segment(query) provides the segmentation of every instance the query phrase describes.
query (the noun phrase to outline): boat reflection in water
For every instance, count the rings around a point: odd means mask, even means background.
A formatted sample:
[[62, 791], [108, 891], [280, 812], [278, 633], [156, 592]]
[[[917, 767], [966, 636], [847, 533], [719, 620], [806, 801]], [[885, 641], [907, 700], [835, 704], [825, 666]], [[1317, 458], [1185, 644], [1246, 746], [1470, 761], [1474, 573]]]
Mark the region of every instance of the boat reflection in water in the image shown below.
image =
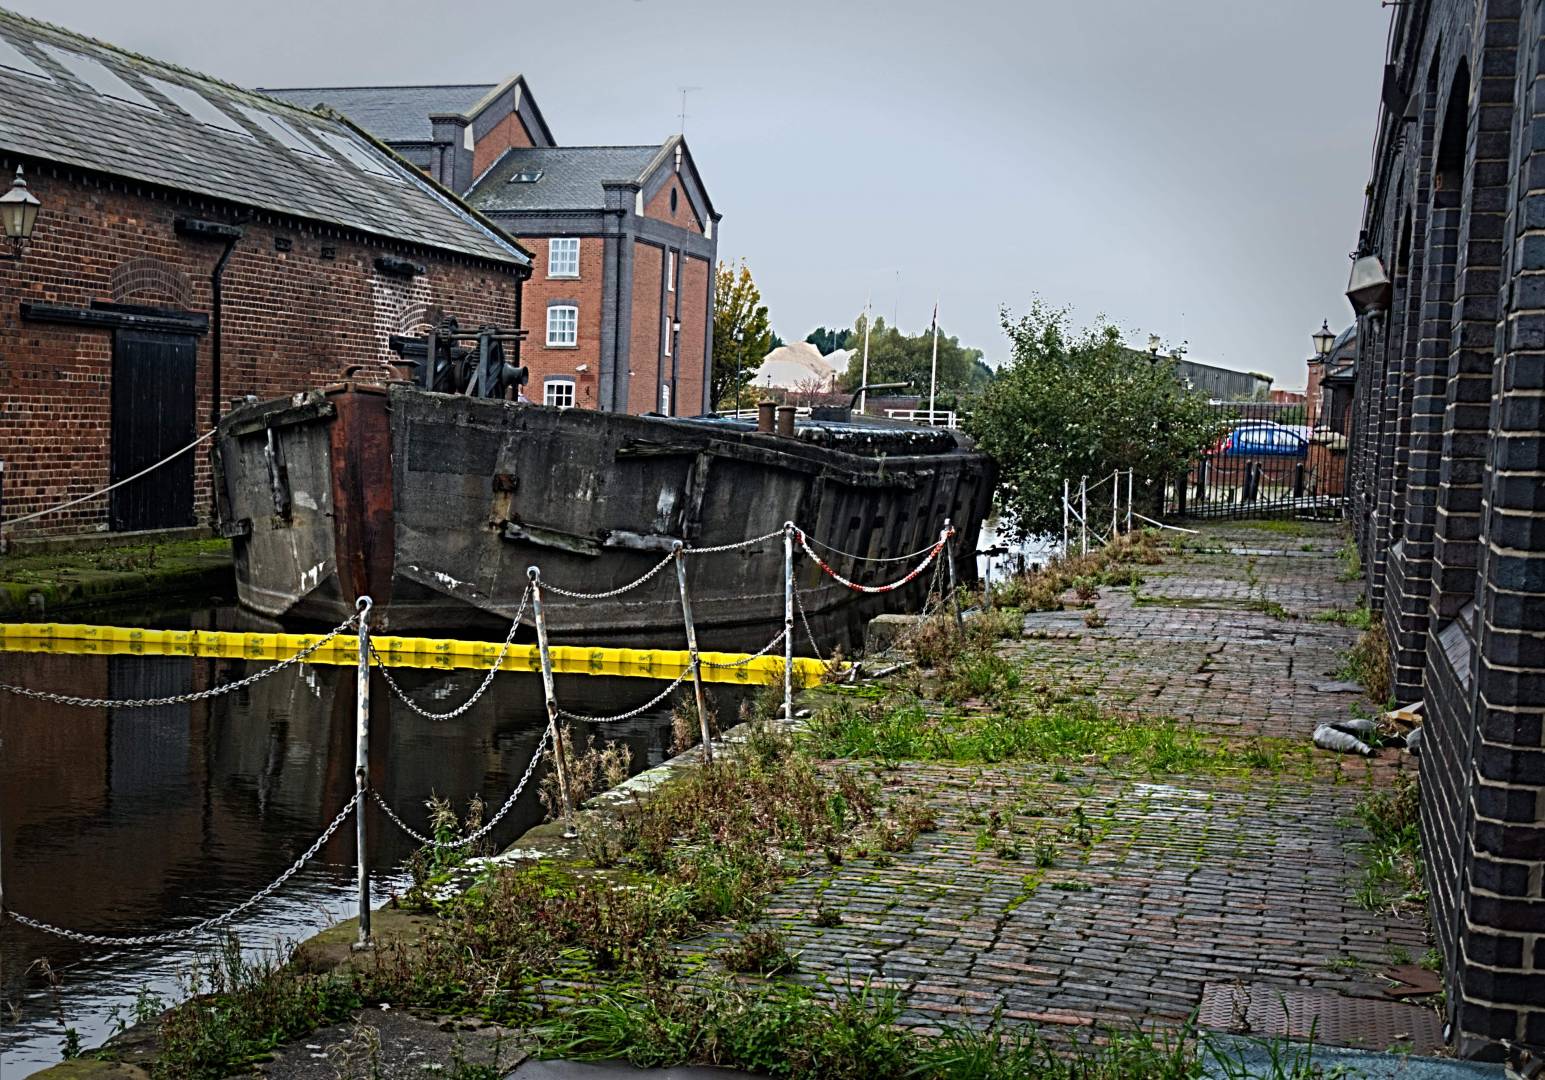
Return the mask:
[[[234, 907], [277, 877], [312, 843], [354, 792], [355, 675], [350, 667], [297, 665], [231, 694], [188, 704], [142, 709], [85, 709], [7, 697], [0, 700], [0, 831], [6, 907], [63, 927], [105, 934], [156, 932], [187, 926]], [[545, 722], [540, 678], [524, 672], [496, 676], [487, 694], [455, 720], [434, 723], [411, 712], [376, 679], [371, 699], [371, 783], [409, 823], [427, 832], [426, 798], [437, 793], [464, 809], [473, 795], [497, 809], [526, 768]], [[0, 1046], [6, 1080], [58, 1060], [65, 1026], [75, 1028], [88, 1047], [110, 1033], [110, 1008], [127, 1008], [142, 988], [171, 997], [201, 942], [133, 949], [81, 946], [7, 922], [0, 937], [0, 992], [18, 1011], [6, 1010]], [[226, 659], [0, 653], [0, 682], [119, 700], [178, 695], [239, 679], [265, 665]], [[349, 823], [288, 884], [229, 926], [249, 948], [300, 938], [351, 912], [355, 831]], [[598, 715], [626, 711], [660, 692], [651, 680], [558, 676], [559, 699], [575, 711]], [[399, 669], [394, 676], [413, 699], [432, 711], [445, 712], [468, 699], [485, 672]], [[667, 705], [596, 734], [628, 744], [636, 771], [668, 756], [670, 722]], [[368, 819], [378, 904], [405, 884], [398, 868], [415, 845], [375, 810]], [[154, 620], [140, 613], [110, 620], [172, 627], [227, 628], [237, 618], [228, 607]], [[534, 782], [492, 836], [504, 846], [542, 817]], [[721, 717], [734, 715], [743, 690], [711, 684]], [[44, 961], [62, 982], [57, 998], [48, 992]]]

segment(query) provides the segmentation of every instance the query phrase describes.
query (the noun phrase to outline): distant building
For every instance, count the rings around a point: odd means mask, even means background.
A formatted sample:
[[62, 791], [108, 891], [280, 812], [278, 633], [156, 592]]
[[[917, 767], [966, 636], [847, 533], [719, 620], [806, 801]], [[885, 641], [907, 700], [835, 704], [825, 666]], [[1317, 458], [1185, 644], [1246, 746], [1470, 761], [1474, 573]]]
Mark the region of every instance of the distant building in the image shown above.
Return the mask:
[[683, 136], [648, 145], [566, 147], [558, 144], [523, 76], [515, 75], [498, 84], [293, 88], [267, 91], [304, 107], [323, 104], [348, 116], [533, 249], [536, 267], [523, 297], [524, 319], [533, 331], [522, 355], [532, 372], [531, 394], [546, 401], [612, 411], [690, 415], [709, 410], [713, 294], [719, 215], [712, 205]]
[[1263, 399], [1270, 393], [1272, 378], [1260, 373], [1238, 371], [1207, 364], [1180, 357], [1175, 363], [1177, 376], [1191, 389], [1204, 393], [1214, 400], [1239, 401]]
[[1323, 357], [1315, 356], [1308, 359], [1308, 422], [1312, 428], [1347, 435], [1350, 429], [1350, 418], [1355, 385], [1358, 336], [1357, 324], [1353, 323], [1336, 337], [1328, 354]]
[[[445, 188], [412, 170], [351, 124], [0, 10], [0, 157], [7, 183], [19, 165], [40, 207], [30, 244], [0, 275], [0, 418], [4, 428], [5, 515], [10, 521], [126, 479], [189, 444], [213, 425], [232, 398], [280, 396], [340, 380], [349, 365], [378, 366], [396, 359], [388, 346], [393, 335], [419, 335], [448, 315], [467, 325], [516, 323], [530, 256], [515, 241]], [[210, 522], [210, 457], [201, 446], [134, 483], [60, 513], [6, 528], [7, 539], [78, 532], [165, 530]]]

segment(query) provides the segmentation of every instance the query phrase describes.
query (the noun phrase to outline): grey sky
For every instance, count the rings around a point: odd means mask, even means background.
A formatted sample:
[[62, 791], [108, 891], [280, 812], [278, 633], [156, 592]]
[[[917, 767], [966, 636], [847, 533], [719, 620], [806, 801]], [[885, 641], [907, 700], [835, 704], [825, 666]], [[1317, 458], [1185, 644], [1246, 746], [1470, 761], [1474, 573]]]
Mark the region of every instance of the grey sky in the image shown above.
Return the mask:
[[1193, 358], [1271, 373], [1283, 388], [1302, 388], [1310, 334], [1326, 316], [1337, 330], [1351, 319], [1342, 295], [1368, 171], [1387, 16], [1376, 0], [955, 0], [781, 0], [753, 5], [731, 0], [608, 0], [415, 3], [408, 0], [0, 0], [18, 11], [246, 85], [353, 85], [490, 81], [524, 71], [560, 144], [658, 142], [678, 128], [679, 86], [690, 85], [686, 134], [723, 221], [720, 256], [748, 259], [783, 337], [799, 339], [818, 324], [849, 325], [869, 292], [888, 321], [898, 305], [903, 329], [925, 328], [937, 293], [944, 329], [1002, 359], [999, 305], [1021, 308], [1036, 294], [1087, 319], [1104, 312], [1140, 344], [1150, 331], [1188, 344]]

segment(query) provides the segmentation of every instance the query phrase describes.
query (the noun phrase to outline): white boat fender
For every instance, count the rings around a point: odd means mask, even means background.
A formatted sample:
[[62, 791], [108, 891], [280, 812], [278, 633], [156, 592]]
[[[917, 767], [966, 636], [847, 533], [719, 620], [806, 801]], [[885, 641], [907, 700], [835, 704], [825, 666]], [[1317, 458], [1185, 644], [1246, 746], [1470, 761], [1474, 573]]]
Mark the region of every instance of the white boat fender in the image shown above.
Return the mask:
[[1329, 724], [1322, 724], [1316, 728], [1313, 734], [1314, 745], [1320, 748], [1345, 753], [1356, 753], [1362, 756], [1372, 756], [1373, 749], [1360, 739]]

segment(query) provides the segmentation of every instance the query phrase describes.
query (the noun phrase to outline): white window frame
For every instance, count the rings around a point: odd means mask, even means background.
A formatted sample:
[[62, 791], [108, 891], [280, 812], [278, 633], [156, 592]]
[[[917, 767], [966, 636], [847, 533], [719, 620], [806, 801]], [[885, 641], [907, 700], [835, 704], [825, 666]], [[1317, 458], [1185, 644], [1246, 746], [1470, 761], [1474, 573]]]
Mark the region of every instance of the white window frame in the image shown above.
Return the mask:
[[[546, 346], [550, 348], [575, 348], [578, 343], [578, 306], [573, 304], [552, 304], [547, 309], [546, 332]], [[560, 313], [567, 313], [567, 327], [563, 326], [565, 319]], [[555, 325], [555, 316], [559, 317]]]
[[[571, 237], [557, 237], [549, 239], [548, 250], [548, 278], [573, 279], [580, 276], [579, 264], [581, 243], [579, 238]], [[557, 263], [555, 256], [560, 250], [566, 253], [561, 268], [554, 268]], [[572, 269], [568, 269], [570, 253], [572, 257]]]
[[672, 325], [673, 321], [670, 315], [666, 314], [663, 318], [663, 355], [669, 358], [672, 354]]
[[663, 383], [660, 388], [660, 411], [662, 415], [669, 416], [673, 415], [672, 410], [672, 400], [671, 385], [668, 383]]
[[[544, 394], [543, 399], [544, 405], [562, 408], [574, 407], [576, 403], [576, 381], [570, 377], [550, 377], [544, 380], [543, 387]], [[556, 400], [564, 397], [568, 400]]]
[[676, 292], [676, 286], [677, 256], [675, 251], [668, 251], [668, 258], [667, 281], [667, 288], [669, 292]]

